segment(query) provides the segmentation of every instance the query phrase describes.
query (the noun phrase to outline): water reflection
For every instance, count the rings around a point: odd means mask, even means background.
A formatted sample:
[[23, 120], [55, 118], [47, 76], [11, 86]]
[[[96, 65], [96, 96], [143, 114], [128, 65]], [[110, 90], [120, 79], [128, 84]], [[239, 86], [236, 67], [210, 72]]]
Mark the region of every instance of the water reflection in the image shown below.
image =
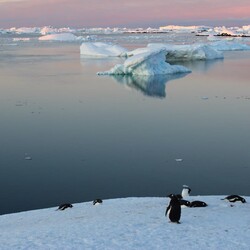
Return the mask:
[[224, 59], [215, 59], [213, 60], [196, 60], [175, 62], [174, 64], [178, 65], [182, 65], [188, 68], [193, 71], [204, 72], [208, 72], [206, 71], [211, 70], [212, 67], [217, 66], [222, 63], [223, 63]]
[[165, 86], [168, 81], [181, 78], [186, 76], [189, 73], [179, 73], [181, 74], [163, 75], [116, 75], [112, 76], [117, 82], [121, 83], [140, 91], [145, 95], [147, 96], [161, 98], [165, 98], [166, 96], [166, 90]]

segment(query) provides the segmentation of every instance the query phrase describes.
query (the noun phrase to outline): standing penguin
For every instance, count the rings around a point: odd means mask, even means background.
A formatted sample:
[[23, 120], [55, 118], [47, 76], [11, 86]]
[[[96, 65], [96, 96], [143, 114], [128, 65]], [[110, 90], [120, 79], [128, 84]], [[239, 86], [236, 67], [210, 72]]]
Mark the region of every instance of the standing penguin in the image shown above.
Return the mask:
[[189, 186], [185, 185], [183, 185], [183, 189], [181, 194], [182, 198], [186, 197], [190, 195], [191, 189], [190, 190]]
[[175, 223], [180, 224], [179, 219], [180, 221], [181, 213], [181, 207], [180, 202], [176, 195], [172, 194], [171, 193], [168, 197], [171, 199], [169, 204], [166, 210], [165, 215], [166, 216], [168, 216], [170, 221]]

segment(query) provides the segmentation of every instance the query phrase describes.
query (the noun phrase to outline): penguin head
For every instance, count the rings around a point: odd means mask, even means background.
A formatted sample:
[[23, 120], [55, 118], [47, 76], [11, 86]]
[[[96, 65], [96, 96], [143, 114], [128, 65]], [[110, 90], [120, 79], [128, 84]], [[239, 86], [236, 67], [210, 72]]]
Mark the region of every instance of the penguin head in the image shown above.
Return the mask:
[[183, 185], [182, 195], [181, 193], [182, 197], [184, 197], [189, 196], [191, 191], [191, 190], [187, 185]]
[[241, 200], [242, 203], [246, 203], [246, 201], [243, 197]]
[[178, 200], [179, 202], [179, 200], [177, 196], [178, 195], [173, 194], [171, 194], [167, 196], [172, 200]]

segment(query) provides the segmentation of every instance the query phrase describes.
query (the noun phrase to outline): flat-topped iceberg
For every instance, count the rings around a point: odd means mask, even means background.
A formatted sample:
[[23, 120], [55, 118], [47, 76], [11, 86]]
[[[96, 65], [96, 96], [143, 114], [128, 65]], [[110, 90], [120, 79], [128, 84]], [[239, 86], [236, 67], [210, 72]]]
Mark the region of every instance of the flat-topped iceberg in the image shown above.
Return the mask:
[[215, 41], [209, 44], [210, 46], [219, 51], [227, 51], [244, 50], [250, 50], [250, 46], [246, 44], [236, 42], [232, 41], [226, 41], [222, 40], [224, 41]]
[[149, 44], [148, 47], [152, 48], [160, 46], [163, 46], [166, 50], [167, 51], [166, 56], [166, 60], [168, 61], [172, 61], [201, 60], [208, 60], [221, 59], [224, 57], [222, 53], [214, 49], [210, 46], [205, 44], [201, 44], [181, 45], [165, 45]]
[[69, 42], [74, 41], [78, 41], [82, 39], [82, 37], [78, 37], [71, 33], [60, 33], [58, 34], [51, 34], [39, 37], [39, 40], [42, 41], [64, 41]]
[[204, 44], [181, 45], [162, 44], [158, 43], [157, 43], [151, 43], [145, 48], [141, 48], [131, 51], [127, 53], [127, 56], [136, 55], [147, 52], [158, 49], [164, 49], [166, 53], [166, 60], [167, 62], [178, 61], [203, 60], [222, 59], [223, 57], [223, 53], [214, 49], [214, 48], [208, 45]]
[[118, 45], [104, 43], [102, 42], [93, 42], [95, 43], [88, 42], [84, 42], [80, 47], [80, 53], [82, 56], [93, 57], [116, 57], [121, 56], [128, 51], [124, 48]]
[[103, 75], [151, 75], [170, 74], [183, 73], [192, 72], [184, 66], [176, 65], [171, 65], [166, 62], [166, 49], [153, 49], [148, 52], [140, 53], [136, 55], [132, 56], [125, 60], [124, 64], [118, 64], [108, 71], [104, 72], [99, 72], [96, 74]]

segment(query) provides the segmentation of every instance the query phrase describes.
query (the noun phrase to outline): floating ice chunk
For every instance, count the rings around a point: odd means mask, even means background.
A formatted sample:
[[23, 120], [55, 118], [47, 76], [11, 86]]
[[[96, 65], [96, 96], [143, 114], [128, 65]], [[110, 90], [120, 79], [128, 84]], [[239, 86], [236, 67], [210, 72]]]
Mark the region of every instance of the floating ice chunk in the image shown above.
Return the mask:
[[250, 50], [250, 46], [246, 44], [239, 43], [230, 41], [218, 41], [210, 43], [210, 46], [215, 49], [219, 51], [226, 51], [243, 50]]
[[180, 158], [178, 158], [174, 160], [177, 162], [182, 162], [184, 160]]
[[152, 49], [151, 51], [143, 53], [138, 54], [128, 58], [123, 64], [119, 64], [115, 66], [110, 70], [106, 72], [100, 72], [96, 74], [103, 75], [147, 75], [170, 74], [183, 73], [192, 72], [184, 66], [176, 65], [171, 65], [165, 61], [166, 59], [166, 49], [154, 50]]
[[13, 42], [22, 41], [26, 42], [31, 40], [29, 39], [31, 38], [13, 38]]
[[164, 48], [166, 51], [166, 60], [170, 62], [171, 61], [181, 61], [202, 60], [207, 60], [220, 59], [224, 58], [223, 53], [214, 49], [214, 48], [206, 44], [202, 44], [182, 45], [178, 45], [162, 44], [152, 43], [147, 45], [150, 48]]
[[32, 157], [30, 156], [25, 156], [25, 160], [32, 160]]
[[200, 99], [204, 100], [208, 100], [209, 98], [206, 96], [204, 96]]
[[124, 48], [118, 45], [111, 44], [107, 44], [102, 42], [93, 42], [95, 43], [88, 42], [84, 42], [80, 47], [80, 54], [84, 56], [97, 57], [114, 57], [123, 56], [121, 55], [128, 51]]
[[42, 41], [70, 41], [68, 42], [72, 41], [76, 41], [81, 40], [81, 37], [78, 37], [74, 35], [71, 33], [62, 33], [58, 34], [52, 34], [39, 37], [39, 40]]

